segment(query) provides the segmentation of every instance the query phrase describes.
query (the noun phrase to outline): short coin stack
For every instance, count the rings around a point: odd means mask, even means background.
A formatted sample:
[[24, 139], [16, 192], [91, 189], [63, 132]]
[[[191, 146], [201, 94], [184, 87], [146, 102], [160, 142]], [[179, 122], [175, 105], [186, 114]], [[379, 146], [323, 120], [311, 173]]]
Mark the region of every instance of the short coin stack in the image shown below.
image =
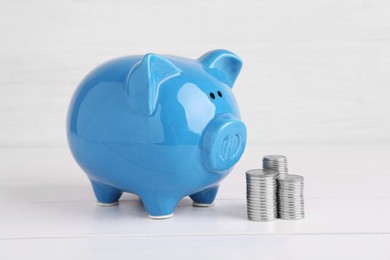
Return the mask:
[[276, 171], [278, 175], [288, 175], [287, 160], [286, 156], [280, 155], [267, 155], [263, 157], [263, 169], [268, 169]]
[[276, 176], [275, 172], [271, 171], [264, 171], [260, 169], [255, 169], [253, 170], [249, 170], [246, 172], [247, 188], [247, 212], [249, 220], [258, 221], [271, 221], [277, 219], [276, 189]]
[[289, 220], [293, 220], [300, 219], [304, 218], [304, 208], [303, 187], [303, 183], [304, 179], [302, 176], [289, 174], [283, 177], [277, 177], [278, 189], [278, 217], [282, 219]]

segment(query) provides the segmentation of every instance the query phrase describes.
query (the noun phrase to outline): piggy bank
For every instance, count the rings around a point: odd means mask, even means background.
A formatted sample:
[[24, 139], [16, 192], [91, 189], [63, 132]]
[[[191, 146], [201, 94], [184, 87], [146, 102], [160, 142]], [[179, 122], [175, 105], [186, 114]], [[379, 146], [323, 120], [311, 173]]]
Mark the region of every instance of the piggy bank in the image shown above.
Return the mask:
[[242, 121], [232, 88], [242, 66], [240, 58], [227, 50], [215, 50], [205, 54], [198, 59], [152, 54], [128, 56], [111, 60], [99, 66], [87, 75], [75, 91], [69, 108], [67, 122], [67, 134], [69, 146], [74, 158], [87, 175], [92, 185], [99, 206], [116, 205], [123, 192], [133, 193], [139, 196], [150, 218], [166, 218], [172, 216], [178, 202], [185, 196], [190, 196], [195, 206], [212, 206], [216, 196], [220, 182], [226, 177], [240, 158], [244, 150], [246, 142], [246, 127]]

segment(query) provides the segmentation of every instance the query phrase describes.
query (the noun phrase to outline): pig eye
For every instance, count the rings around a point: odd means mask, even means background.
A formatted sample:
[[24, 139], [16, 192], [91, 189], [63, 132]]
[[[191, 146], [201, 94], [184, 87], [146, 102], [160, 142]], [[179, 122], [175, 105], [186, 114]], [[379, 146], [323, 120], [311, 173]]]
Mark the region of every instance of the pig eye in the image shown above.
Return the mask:
[[219, 97], [222, 97], [222, 94], [219, 90], [217, 93]]
[[214, 93], [211, 92], [210, 95], [211, 98], [214, 99], [215, 99], [215, 97]]

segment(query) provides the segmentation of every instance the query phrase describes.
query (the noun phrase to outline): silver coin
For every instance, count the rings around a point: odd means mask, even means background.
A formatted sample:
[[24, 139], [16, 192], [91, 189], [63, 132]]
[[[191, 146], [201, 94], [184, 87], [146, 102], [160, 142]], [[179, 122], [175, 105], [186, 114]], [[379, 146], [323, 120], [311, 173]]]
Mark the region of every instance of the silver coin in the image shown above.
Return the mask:
[[268, 218], [262, 219], [264, 218], [259, 218], [249, 217], [248, 219], [252, 221], [260, 222], [264, 222], [275, 221], [276, 219], [277, 218], [273, 218], [271, 219], [272, 218]]
[[292, 199], [303, 198], [304, 197], [303, 194], [289, 194], [277, 193], [277, 196], [280, 198], [288, 199]]
[[245, 193], [250, 194], [277, 194], [276, 190], [274, 189], [270, 189], [256, 190], [250, 189]]
[[264, 212], [253, 210], [249, 210], [248, 209], [247, 214], [252, 216], [267, 217], [275, 217], [277, 215], [276, 212], [277, 211], [269, 212]]
[[267, 214], [276, 214], [277, 210], [276, 210], [272, 208], [248, 208], [247, 211], [252, 213]]
[[276, 198], [274, 197], [265, 198], [263, 197], [251, 197], [247, 198], [247, 200], [248, 202], [257, 203], [263, 202], [264, 204], [264, 202], [276, 204], [277, 202]]
[[273, 209], [277, 206], [275, 205], [268, 205], [252, 204], [247, 204], [247, 207], [253, 209]]
[[267, 183], [274, 182], [276, 182], [276, 175], [272, 175], [271, 174], [267, 175], [263, 175], [263, 176], [246, 178], [248, 182], [255, 181], [259, 181]]
[[254, 180], [271, 181], [276, 180], [276, 174], [274, 174], [266, 173], [266, 174], [254, 176], [255, 175], [251, 176], [248, 176], [247, 174], [246, 179], [250, 181], [250, 180]]
[[304, 214], [298, 215], [291, 215], [285, 214], [281, 214], [277, 216], [282, 219], [300, 219], [304, 218], [305, 215]]
[[278, 191], [280, 193], [303, 193], [303, 189], [300, 188], [299, 190], [298, 188], [292, 189], [285, 189], [279, 188]]
[[274, 177], [274, 172], [268, 170], [258, 169], [250, 169], [252, 170], [247, 170], [246, 172], [246, 176], [251, 177], [258, 177], [262, 176], [267, 177]]
[[274, 217], [276, 216], [276, 212], [266, 213], [265, 212], [253, 211], [248, 210], [247, 213], [247, 214], [252, 216], [267, 217]]
[[304, 207], [305, 206], [297, 205], [292, 205], [278, 204], [278, 208], [282, 210], [283, 209], [289, 210], [296, 209], [303, 209]]
[[288, 215], [286, 214], [295, 215], [293, 214], [298, 215], [304, 214], [304, 211], [303, 210], [289, 211], [283, 210], [285, 211], [281, 210], [277, 212], [279, 212], [279, 214], [283, 214]]
[[279, 208], [295, 208], [302, 207], [302, 208], [304, 207], [303, 203], [284, 203], [280, 202], [277, 204]]
[[275, 185], [260, 185], [255, 183], [251, 183], [246, 185], [247, 189], [260, 190], [276, 190], [277, 188], [277, 186]]
[[302, 201], [303, 203], [304, 199], [303, 197], [297, 197], [293, 198], [289, 197], [291, 198], [279, 196], [277, 198], [278, 202], [281, 202], [290, 203]]
[[275, 193], [257, 193], [253, 192], [255, 193], [248, 193], [246, 197], [249, 199], [249, 198], [266, 199], [275, 199], [275, 201], [277, 197]]
[[277, 186], [280, 190], [302, 190], [304, 189], [304, 185], [293, 185], [289, 186], [278, 183]]
[[282, 204], [278, 204], [278, 208], [281, 209], [299, 209], [299, 208], [303, 209], [305, 207], [302, 205], [290, 205]]
[[286, 195], [294, 196], [303, 195], [303, 192], [301, 191], [283, 191], [279, 189], [277, 192], [277, 194]]
[[259, 179], [261, 178], [255, 179], [251, 179], [246, 181], [248, 186], [249, 183], [250, 184], [255, 184], [265, 186], [272, 186], [277, 185], [276, 180], [273, 178], [267, 178], [269, 177], [265, 178]]
[[247, 203], [247, 206], [253, 208], [273, 208], [278, 205], [274, 204], [268, 204], [252, 203]]
[[254, 201], [249, 201], [248, 200], [247, 205], [252, 206], [261, 206], [265, 207], [263, 206], [270, 207], [278, 204], [275, 203], [265, 202], [264, 201], [262, 202], [256, 201], [258, 202]]
[[249, 199], [266, 200], [275, 200], [275, 202], [277, 198], [275, 194], [249, 194], [251, 195], [247, 195], [246, 198]]
[[278, 200], [288, 201], [303, 200], [304, 198], [304, 196], [298, 195], [290, 196], [278, 194], [277, 195]]
[[299, 205], [303, 205], [303, 200], [299, 201], [299, 200], [295, 201], [278, 201], [278, 205], [291, 206]]
[[292, 182], [297, 183], [295, 182], [302, 183], [303, 183], [304, 179], [303, 176], [291, 174], [286, 175], [284, 178], [277, 179], [280, 181], [285, 182]]
[[287, 157], [283, 155], [267, 155], [263, 157], [263, 160], [267, 161], [267, 160], [271, 161], [275, 161], [275, 160], [279, 161], [279, 160], [283, 161], [287, 160]]
[[266, 200], [261, 201], [257, 200], [258, 201], [254, 200], [248, 200], [247, 203], [247, 205], [256, 205], [263, 206], [267, 205], [265, 206], [270, 206], [277, 205], [277, 203], [265, 201]]
[[[279, 187], [283, 188], [300, 187], [304, 187], [304, 183], [300, 182], [288, 182], [280, 181], [280, 178], [284, 178], [285, 179], [289, 177], [278, 177], [277, 181], [276, 181]], [[287, 174], [286, 176], [288, 176]]]
[[266, 193], [272, 193], [276, 194], [277, 193], [277, 189], [275, 188], [268, 188], [258, 189], [248, 188], [247, 191], [250, 192]]
[[254, 181], [250, 181], [252, 182], [247, 182], [247, 186], [254, 187], [259, 187], [257, 188], [265, 187], [274, 188], [274, 187], [276, 188], [277, 187], [276, 183], [265, 183]]
[[251, 204], [247, 204], [247, 207], [251, 209], [273, 209], [277, 206], [275, 205], [265, 205]]
[[260, 189], [256, 188], [247, 187], [247, 191], [250, 192], [258, 192], [265, 193], [263, 192], [276, 193], [277, 191], [277, 189], [272, 187], [268, 188], [264, 188]]
[[274, 194], [263, 195], [265, 194], [250, 194], [252, 195], [247, 195], [246, 197], [247, 199], [264, 200], [275, 200], [276, 202], [277, 198]]
[[266, 181], [256, 180], [247, 181], [247, 185], [251, 185], [268, 186], [277, 186], [276, 182], [275, 181], [270, 179], [270, 181]]
[[[249, 189], [247, 192], [247, 194], [277, 194], [276, 190], [272, 189], [267, 190], [263, 189], [265, 190], [257, 190]], [[299, 195], [298, 193], [297, 195]]]
[[303, 194], [298, 194], [300, 193], [295, 194], [291, 194], [281, 193], [277, 192], [279, 193], [275, 193], [279, 196], [278, 197], [289, 199], [292, 198], [290, 199], [298, 198], [302, 198], [304, 197]]
[[287, 211], [278, 211], [278, 215], [285, 216], [299, 216], [304, 215], [304, 211], [289, 212]]
[[247, 207], [251, 209], [272, 209], [276, 208], [276, 205], [259, 205], [251, 204], [247, 204]]
[[295, 192], [297, 193], [292, 193], [280, 192], [280, 191], [276, 193], [278, 196], [292, 198], [300, 197], [304, 197], [303, 193]]
[[299, 216], [304, 215], [304, 211], [296, 211], [294, 212], [282, 211], [277, 212], [280, 214], [278, 215], [291, 216]]
[[291, 197], [279, 195], [277, 197], [278, 201], [285, 202], [290, 202], [303, 201], [304, 199], [304, 197], [302, 196], [297, 196]]
[[273, 215], [256, 215], [248, 214], [248, 218], [251, 219], [262, 220], [266, 221], [269, 220], [273, 220], [277, 218], [277, 216]]
[[280, 213], [279, 218], [286, 219], [300, 219], [305, 217], [305, 214], [297, 215], [296, 215], [281, 214]]
[[247, 211], [252, 213], [267, 214], [274, 214], [276, 212], [275, 208], [256, 208], [248, 207]]
[[275, 180], [274, 179], [270, 179], [267, 181], [255, 180], [247, 181], [247, 185], [251, 185], [268, 186], [277, 186], [277, 184]]
[[292, 198], [304, 197], [302, 193], [290, 193], [276, 192], [278, 193], [274, 193], [281, 197]]
[[293, 216], [295, 215], [296, 216], [304, 215], [304, 211], [297, 211], [293, 212], [285, 211], [279, 211], [279, 213], [278, 211], [279, 215], [283, 215], [288, 216], [288, 215]]
[[274, 197], [265, 198], [263, 197], [250, 197], [246, 199], [248, 200], [247, 201], [254, 203], [258, 203], [262, 202], [262, 203], [266, 202], [270, 204], [273, 203], [271, 204], [275, 204], [277, 203], [277, 199]]
[[284, 214], [297, 215], [304, 214], [304, 210], [284, 210], [278, 209], [278, 213], [280, 214]]
[[277, 185], [263, 185], [259, 183], [249, 183], [245, 186], [248, 188], [255, 189], [255, 190], [270, 189], [275, 189], [275, 190], [277, 189]]
[[279, 201], [278, 204], [279, 207], [293, 207], [304, 206], [304, 204], [299, 202], [298, 203], [294, 202], [283, 202]]
[[288, 186], [277, 185], [278, 189], [281, 191], [293, 191], [295, 190], [299, 191], [303, 191], [304, 187], [305, 186], [294, 186], [286, 187]]
[[259, 211], [253, 210], [249, 210], [248, 209], [247, 214], [252, 216], [267, 217], [273, 217], [271, 218], [277, 217], [276, 211], [271, 211], [273, 212], [267, 211]]
[[304, 205], [304, 200], [289, 200], [291, 201], [283, 200], [278, 200], [278, 205], [291, 206]]
[[303, 190], [287, 190], [277, 189], [277, 193], [282, 194], [291, 194], [293, 195], [298, 194], [302, 194], [304, 193]]
[[277, 197], [276, 196], [272, 194], [266, 195], [259, 195], [253, 194], [249, 196], [247, 196], [248, 201], [249, 200], [255, 200], [272, 201], [276, 201], [277, 199]]
[[288, 213], [286, 212], [290, 213], [299, 212], [304, 212], [304, 208], [303, 207], [291, 208], [282, 207], [278, 207], [278, 211], [281, 213], [284, 212]]

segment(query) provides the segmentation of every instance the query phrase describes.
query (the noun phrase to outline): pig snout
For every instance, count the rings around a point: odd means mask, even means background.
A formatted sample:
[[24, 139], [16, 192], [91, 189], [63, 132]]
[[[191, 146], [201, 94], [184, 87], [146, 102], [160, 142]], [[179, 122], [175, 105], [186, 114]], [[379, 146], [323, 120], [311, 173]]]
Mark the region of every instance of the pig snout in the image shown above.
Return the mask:
[[239, 119], [229, 115], [222, 115], [213, 119], [208, 125], [205, 130], [202, 143], [203, 157], [206, 168], [213, 172], [222, 173], [232, 167], [240, 158], [245, 148], [246, 142], [246, 127]]

